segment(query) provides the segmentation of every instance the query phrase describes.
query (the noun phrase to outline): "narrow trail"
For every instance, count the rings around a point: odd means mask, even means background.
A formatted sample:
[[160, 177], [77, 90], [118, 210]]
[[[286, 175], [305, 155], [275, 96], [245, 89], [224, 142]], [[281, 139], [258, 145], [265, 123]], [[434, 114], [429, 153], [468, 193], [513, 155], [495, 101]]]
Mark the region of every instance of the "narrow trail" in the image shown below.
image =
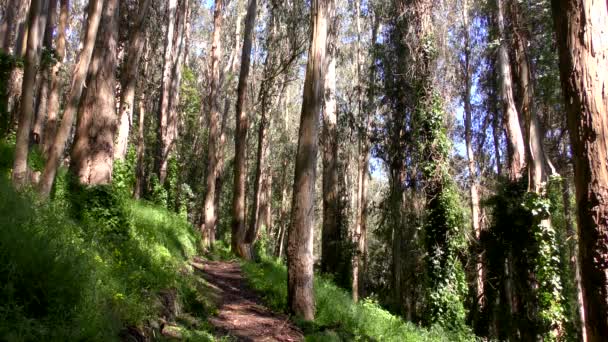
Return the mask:
[[252, 289], [248, 287], [247, 281], [242, 274], [239, 264], [235, 262], [211, 261], [204, 261], [202, 273], [205, 280], [219, 292], [218, 314], [208, 320], [219, 331], [235, 338], [239, 341], [279, 341], [283, 342], [302, 341], [303, 337], [302, 333], [289, 319], [286, 315], [276, 313], [261, 304], [261, 300]]

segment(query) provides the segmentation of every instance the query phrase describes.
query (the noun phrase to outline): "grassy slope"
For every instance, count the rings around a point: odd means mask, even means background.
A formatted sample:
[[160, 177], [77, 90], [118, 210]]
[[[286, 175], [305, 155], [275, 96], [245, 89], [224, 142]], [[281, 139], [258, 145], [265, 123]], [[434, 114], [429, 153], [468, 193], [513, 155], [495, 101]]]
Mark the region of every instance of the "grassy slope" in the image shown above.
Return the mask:
[[0, 340], [17, 341], [45, 340], [50, 341], [84, 340], [91, 341], [108, 341], [117, 340], [126, 327], [136, 327], [143, 332], [158, 324], [163, 305], [158, 293], [169, 291], [175, 293], [182, 313], [177, 319], [181, 332], [188, 340], [203, 341], [212, 340], [205, 318], [214, 310], [209, 298], [205, 298], [205, 285], [201, 278], [194, 275], [186, 262], [197, 251], [198, 235], [184, 219], [168, 211], [125, 199], [124, 205], [128, 218], [127, 237], [118, 242], [110, 236], [97, 233], [107, 222], [79, 221], [72, 218], [69, 208], [60, 201], [41, 203], [32, 195], [18, 195], [11, 189], [6, 176], [0, 176]]
[[[306, 334], [307, 341], [341, 341], [364, 340], [391, 341], [465, 341], [475, 340], [473, 336], [466, 333], [458, 333], [448, 332], [436, 327], [425, 329], [405, 321], [383, 309], [378, 304], [368, 301], [354, 304], [348, 291], [339, 288], [329, 280], [316, 275], [315, 282], [316, 310], [316, 317], [313, 323], [298, 322]], [[273, 261], [266, 260], [260, 263], [243, 263], [243, 269], [250, 283], [254, 288], [262, 293], [267, 303], [276, 310], [285, 311], [286, 307], [287, 288], [286, 267]]]

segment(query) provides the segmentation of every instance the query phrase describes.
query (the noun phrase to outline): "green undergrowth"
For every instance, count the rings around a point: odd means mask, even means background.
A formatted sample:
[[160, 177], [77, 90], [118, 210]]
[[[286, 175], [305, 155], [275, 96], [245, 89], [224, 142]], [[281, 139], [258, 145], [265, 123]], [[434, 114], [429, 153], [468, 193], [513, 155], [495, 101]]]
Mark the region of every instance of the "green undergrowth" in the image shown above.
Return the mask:
[[[159, 338], [161, 328], [166, 322], [179, 331], [185, 341], [212, 341], [211, 329], [206, 319], [215, 309], [206, 284], [187, 263], [197, 252], [199, 241], [198, 234], [186, 220], [177, 215], [147, 204], [130, 200], [126, 196], [114, 193], [111, 187], [74, 190], [59, 189], [56, 193], [69, 198], [57, 198], [51, 201], [41, 201], [32, 193], [17, 194], [9, 183], [7, 175], [0, 176], [0, 341], [108, 341], [133, 339], [138, 334]], [[66, 184], [60, 178], [57, 184]]]
[[[306, 341], [471, 341], [476, 339], [470, 333], [446, 331], [438, 327], [426, 329], [405, 321], [383, 309], [376, 303], [370, 300], [365, 300], [359, 303], [354, 303], [351, 298], [350, 293], [336, 286], [331, 280], [317, 275], [315, 281], [316, 316], [312, 323], [300, 321], [296, 323], [305, 331]], [[242, 268], [251, 286], [261, 294], [266, 302], [272, 309], [285, 312], [287, 307], [287, 270], [285, 266], [275, 261], [265, 260], [259, 263], [243, 262]]]

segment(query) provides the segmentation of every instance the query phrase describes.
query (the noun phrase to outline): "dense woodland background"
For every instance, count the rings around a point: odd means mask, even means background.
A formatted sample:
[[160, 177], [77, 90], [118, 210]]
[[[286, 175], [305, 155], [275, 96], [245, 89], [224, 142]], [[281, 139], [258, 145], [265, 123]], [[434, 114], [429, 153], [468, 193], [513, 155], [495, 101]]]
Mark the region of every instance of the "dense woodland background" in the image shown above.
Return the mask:
[[[608, 63], [607, 4], [589, 0], [310, 0], [123, 0], [0, 0], [0, 118], [3, 225], [0, 242], [0, 296], [1, 339], [67, 338], [44, 323], [63, 301], [74, 300], [64, 322], [108, 322], [90, 318], [78, 292], [53, 300], [59, 283], [87, 285], [83, 271], [65, 278], [85, 261], [106, 263], [113, 279], [140, 279], [128, 285], [107, 285], [86, 300], [92, 306], [100, 300], [115, 308], [114, 327], [137, 326], [148, 315], [130, 308], [151, 292], [178, 286], [181, 296], [194, 295], [200, 288], [172, 283], [180, 263], [196, 254], [229, 249], [245, 261], [287, 263], [287, 280], [281, 280], [286, 309], [304, 321], [323, 320], [323, 305], [313, 292], [314, 274], [350, 292], [353, 303], [363, 302], [399, 321], [455, 333], [444, 338], [526, 341], [604, 340], [608, 334]], [[147, 245], [153, 230], [162, 227], [163, 234], [187, 237], [189, 251], [175, 261], [163, 235], [158, 235], [158, 251]], [[146, 224], [161, 206], [169, 219], [152, 230]], [[93, 327], [69, 338], [106, 339]], [[43, 278], [42, 265], [53, 268], [53, 278]], [[134, 304], [118, 304], [117, 293]], [[63, 260], [62, 250], [76, 253]]]

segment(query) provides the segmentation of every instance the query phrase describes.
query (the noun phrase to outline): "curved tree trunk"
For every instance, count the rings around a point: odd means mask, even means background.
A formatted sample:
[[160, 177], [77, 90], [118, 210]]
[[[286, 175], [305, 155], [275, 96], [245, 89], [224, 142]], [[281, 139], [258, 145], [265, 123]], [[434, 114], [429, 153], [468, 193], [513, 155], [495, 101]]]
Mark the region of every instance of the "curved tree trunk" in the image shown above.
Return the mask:
[[65, 150], [65, 146], [68, 141], [74, 118], [82, 96], [84, 83], [91, 60], [98, 30], [104, 1], [102, 0], [92, 0], [88, 7], [87, 21], [83, 43], [83, 47], [79, 55], [77, 63], [75, 67], [71, 87], [67, 99], [66, 106], [60, 127], [49, 150], [48, 158], [39, 184], [39, 191], [42, 196], [46, 197], [50, 194], [57, 170], [63, 157]]
[[304, 84], [303, 98], [294, 180], [291, 222], [288, 235], [287, 261], [288, 271], [288, 306], [290, 311], [308, 321], [313, 320], [315, 309], [313, 287], [313, 246], [315, 186], [318, 143], [319, 120], [322, 110], [324, 81], [325, 75], [325, 60], [328, 25], [327, 15], [332, 0], [312, 0], [311, 23], [312, 33]]
[[74, 143], [72, 148], [70, 169], [81, 185], [97, 185], [108, 184], [112, 181], [113, 161], [113, 151], [117, 122], [115, 99], [118, 31], [119, 25], [119, 5], [118, 0], [106, 0], [96, 41], [92, 59], [88, 72], [87, 83], [79, 108]]
[[553, 0], [552, 5], [558, 46], [562, 87], [564, 94], [574, 163], [576, 194], [578, 209], [579, 248], [587, 335], [588, 340], [593, 342], [605, 340], [608, 335], [608, 130], [608, 96], [605, 91], [608, 84], [608, 73], [606, 69], [606, 61], [608, 57], [608, 42], [605, 35], [608, 22], [608, 6], [606, 2], [586, 0]]

